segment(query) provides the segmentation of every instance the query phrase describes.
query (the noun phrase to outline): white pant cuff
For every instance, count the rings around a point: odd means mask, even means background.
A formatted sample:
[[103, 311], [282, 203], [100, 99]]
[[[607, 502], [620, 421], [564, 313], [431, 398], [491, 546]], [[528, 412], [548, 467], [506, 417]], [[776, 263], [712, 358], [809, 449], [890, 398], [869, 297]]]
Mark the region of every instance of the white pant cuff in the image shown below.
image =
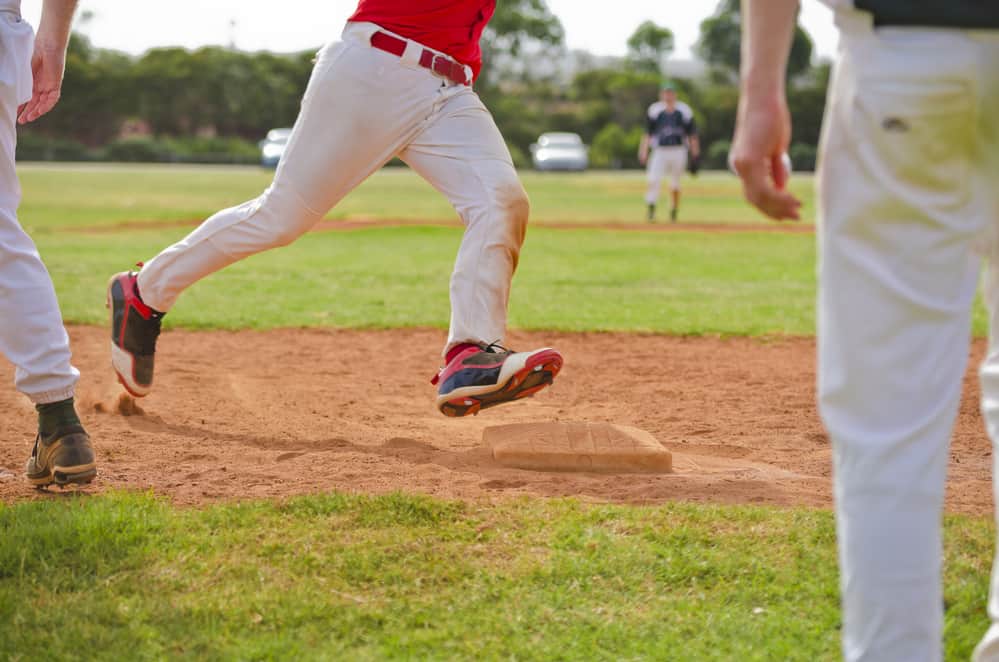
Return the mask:
[[27, 397], [35, 404], [49, 404], [73, 398], [75, 394], [75, 386], [70, 386], [63, 389], [31, 394], [26, 393]]

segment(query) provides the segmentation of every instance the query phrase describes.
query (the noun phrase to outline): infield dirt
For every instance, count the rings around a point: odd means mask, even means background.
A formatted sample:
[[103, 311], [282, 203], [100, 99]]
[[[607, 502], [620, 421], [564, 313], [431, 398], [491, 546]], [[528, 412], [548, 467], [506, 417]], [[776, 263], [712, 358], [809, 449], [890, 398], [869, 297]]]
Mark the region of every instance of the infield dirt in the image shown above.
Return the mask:
[[[160, 339], [154, 393], [138, 402], [124, 396], [110, 369], [107, 331], [97, 327], [70, 327], [75, 362], [83, 374], [78, 393], [79, 408], [98, 451], [99, 478], [85, 493], [114, 489], [151, 490], [181, 504], [330, 491], [382, 493], [397, 490], [460, 499], [495, 499], [521, 495], [572, 496], [594, 501], [652, 503], [672, 500], [830, 507], [830, 450], [814, 405], [814, 339], [726, 339], [607, 333], [513, 333], [507, 343], [516, 349], [553, 345], [565, 354], [565, 368], [552, 388], [523, 402], [498, 407], [466, 419], [447, 419], [435, 410], [430, 379], [438, 365], [444, 332], [424, 329], [383, 331], [303, 330], [219, 332], [166, 331]], [[551, 421], [609, 422], [637, 427], [652, 433], [673, 455], [674, 472], [665, 476], [538, 472], [500, 467], [482, 443], [483, 429], [493, 425]], [[984, 516], [992, 510], [991, 451], [977, 406], [978, 388], [973, 367], [968, 370], [951, 453], [947, 509]], [[33, 439], [34, 413], [29, 401], [12, 389], [13, 367], [0, 361], [0, 366], [0, 469], [0, 500], [7, 503], [75, 492], [35, 491], [22, 477]], [[976, 341], [971, 351], [974, 366], [983, 354], [984, 341]]]

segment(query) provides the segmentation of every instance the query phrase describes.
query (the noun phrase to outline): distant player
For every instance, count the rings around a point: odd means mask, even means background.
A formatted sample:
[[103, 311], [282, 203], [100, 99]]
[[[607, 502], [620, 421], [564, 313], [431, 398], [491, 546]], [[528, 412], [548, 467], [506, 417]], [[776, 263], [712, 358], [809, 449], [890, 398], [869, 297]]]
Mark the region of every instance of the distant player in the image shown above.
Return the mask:
[[688, 149], [691, 159], [698, 159], [700, 148], [695, 119], [689, 106], [677, 100], [676, 90], [672, 83], [665, 83], [661, 89], [660, 100], [650, 105], [647, 111], [647, 129], [642, 138], [638, 155], [640, 163], [647, 166], [648, 190], [646, 196], [648, 222], [654, 222], [663, 177], [669, 177], [671, 197], [670, 220], [676, 222], [680, 201], [681, 179], [687, 167]]
[[[991, 462], [999, 462], [999, 162], [999, 3], [974, 0], [825, 0], [834, 8], [841, 42], [825, 113], [817, 181], [819, 198], [818, 390], [819, 408], [831, 441], [841, 587], [843, 656], [848, 661], [937, 662], [944, 658], [945, 600], [942, 588], [942, 517], [950, 443], [968, 361], [972, 306], [979, 280], [979, 252], [988, 256], [985, 298], [992, 324], [989, 347], [980, 369], [983, 417], [993, 443]], [[779, 161], [792, 135], [785, 90], [786, 66], [798, 9], [798, 0], [743, 0], [741, 99], [732, 159], [749, 201], [773, 218], [799, 218], [800, 203], [783, 187], [787, 176]], [[992, 624], [973, 655], [978, 662], [999, 661], [999, 557], [995, 558], [989, 612]]]
[[45, 0], [37, 37], [20, 15], [20, 0], [0, 0], [0, 153], [0, 341], [0, 352], [16, 366], [15, 386], [33, 402], [38, 413], [38, 432], [26, 470], [28, 480], [37, 486], [90, 482], [96, 475], [95, 454], [74, 407], [74, 391], [80, 374], [71, 364], [70, 342], [63, 324], [53, 283], [32, 241], [20, 226], [16, 214], [21, 194], [15, 168], [16, 122], [31, 122], [51, 110], [59, 99], [75, 0]]
[[[260, 197], [214, 215], [184, 239], [155, 256], [140, 271], [116, 274], [109, 284], [108, 298], [112, 313], [112, 364], [124, 387], [135, 396], [146, 396], [152, 385], [155, 346], [162, 318], [185, 289], [204, 277], [252, 254], [290, 243], [312, 227], [349, 192], [395, 156], [401, 159], [450, 199], [466, 227], [450, 283], [451, 309], [450, 333], [444, 351], [444, 366], [432, 381], [438, 388], [436, 407], [447, 416], [462, 416], [531, 395], [551, 383], [562, 366], [562, 355], [550, 348], [515, 353], [496, 344], [505, 336], [509, 291], [527, 226], [529, 204], [506, 145], [493, 120], [471, 86], [481, 67], [480, 37], [495, 8], [495, 0], [362, 0], [343, 31], [342, 39], [321, 50], [302, 102], [301, 110], [271, 185]], [[391, 362], [391, 356], [371, 358], [374, 363]]]

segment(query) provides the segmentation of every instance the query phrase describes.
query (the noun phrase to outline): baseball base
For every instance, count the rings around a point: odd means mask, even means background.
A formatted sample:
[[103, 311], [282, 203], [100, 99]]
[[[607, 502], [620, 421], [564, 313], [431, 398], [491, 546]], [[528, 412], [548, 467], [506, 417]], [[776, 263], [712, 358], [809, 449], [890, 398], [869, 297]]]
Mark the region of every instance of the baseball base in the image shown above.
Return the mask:
[[627, 473], [669, 473], [672, 468], [672, 456], [651, 434], [636, 428], [605, 423], [574, 422], [570, 423], [552, 422], [503, 425], [486, 428], [483, 433], [483, 442], [490, 448], [496, 462], [506, 467], [543, 471], [581, 471]]

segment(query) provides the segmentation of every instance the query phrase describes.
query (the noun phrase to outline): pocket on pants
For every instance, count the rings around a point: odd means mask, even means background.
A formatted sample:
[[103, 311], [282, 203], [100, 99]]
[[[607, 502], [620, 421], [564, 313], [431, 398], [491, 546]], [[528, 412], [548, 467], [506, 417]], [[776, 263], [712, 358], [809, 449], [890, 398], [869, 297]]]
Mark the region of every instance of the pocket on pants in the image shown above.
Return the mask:
[[14, 92], [16, 104], [20, 105], [31, 98], [33, 83], [31, 68], [31, 59], [34, 43], [34, 32], [31, 25], [12, 14], [0, 13], [0, 86], [7, 87]]
[[967, 203], [971, 196], [970, 174], [975, 145], [976, 118], [973, 88], [969, 81], [958, 79], [912, 79], [896, 77], [891, 79], [861, 78], [857, 83], [854, 100], [855, 120], [862, 125], [857, 137], [857, 151], [872, 167], [868, 170], [882, 181], [876, 183], [897, 189], [893, 192], [904, 198], [919, 195], [921, 207], [951, 209]]

